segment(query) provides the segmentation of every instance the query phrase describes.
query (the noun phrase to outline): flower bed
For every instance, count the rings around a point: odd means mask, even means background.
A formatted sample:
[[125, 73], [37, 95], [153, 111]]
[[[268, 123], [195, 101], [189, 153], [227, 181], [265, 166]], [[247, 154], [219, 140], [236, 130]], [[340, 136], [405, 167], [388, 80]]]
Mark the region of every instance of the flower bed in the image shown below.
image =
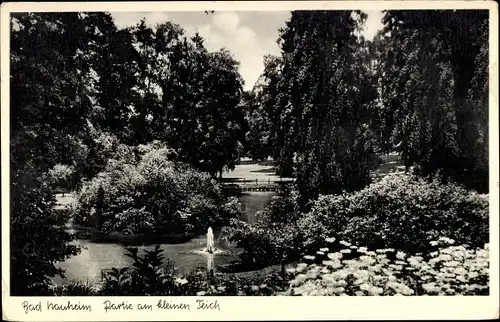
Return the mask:
[[[454, 241], [448, 238], [441, 238], [431, 242], [433, 250], [429, 253], [411, 256], [403, 252], [392, 249], [378, 249], [374, 251], [370, 250], [365, 247], [358, 247], [345, 242], [341, 242], [345, 247], [338, 252], [328, 252], [329, 247], [324, 247], [314, 255], [308, 255], [304, 257], [305, 262], [299, 264], [288, 272], [295, 274], [289, 288], [283, 295], [305, 295], [309, 296], [318, 295], [346, 296], [423, 295], [487, 295], [489, 291], [489, 277], [488, 273], [489, 265], [489, 249], [487, 244], [482, 248], [471, 249], [464, 246], [453, 246]], [[334, 238], [329, 238], [327, 242], [334, 243]]]

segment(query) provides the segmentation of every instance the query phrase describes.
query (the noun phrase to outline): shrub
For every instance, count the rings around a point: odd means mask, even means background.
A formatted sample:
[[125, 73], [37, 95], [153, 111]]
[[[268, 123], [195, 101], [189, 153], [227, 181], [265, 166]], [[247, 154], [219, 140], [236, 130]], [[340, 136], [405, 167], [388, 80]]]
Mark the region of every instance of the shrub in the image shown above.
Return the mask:
[[[291, 280], [289, 289], [283, 295], [330, 295], [337, 296], [346, 295], [353, 296], [376, 295], [487, 295], [489, 291], [488, 280], [488, 244], [483, 248], [471, 249], [465, 246], [451, 246], [453, 240], [446, 238], [441, 238], [437, 241], [432, 241], [432, 246], [438, 249], [420, 256], [412, 256], [400, 251], [392, 249], [378, 249], [372, 252], [365, 247], [358, 247], [342, 241], [344, 248], [338, 252], [329, 252], [329, 248], [325, 247], [313, 256], [303, 257], [310, 263], [300, 263], [290, 271], [296, 276]], [[326, 238], [331, 241], [335, 238]]]
[[251, 225], [239, 220], [232, 220], [230, 227], [227, 228], [225, 233], [229, 241], [235, 243], [237, 247], [244, 251], [239, 255], [243, 265], [252, 268], [257, 268], [285, 262], [291, 259], [299, 258], [301, 248], [300, 245], [296, 244], [297, 236], [296, 222], [299, 217], [298, 196], [297, 191], [291, 191], [281, 195], [275, 196], [266, 209], [258, 213], [259, 221], [256, 225]]
[[18, 168], [16, 164], [12, 164], [10, 195], [10, 280], [11, 296], [40, 296], [48, 294], [50, 281], [56, 275], [64, 276], [64, 270], [57, 268], [55, 264], [79, 253], [80, 248], [70, 242], [75, 238], [64, 230], [67, 222], [67, 217], [64, 211], [55, 211], [55, 201], [46, 176], [38, 173], [28, 166], [24, 168]]
[[[99, 295], [114, 296], [143, 296], [154, 295], [189, 296], [202, 296], [214, 295], [221, 296], [254, 295], [273, 295], [285, 291], [288, 287], [288, 280], [275, 273], [271, 273], [258, 277], [254, 276], [247, 278], [241, 276], [218, 273], [212, 276], [208, 275], [206, 271], [201, 268], [187, 274], [177, 271], [173, 263], [163, 257], [161, 248], [157, 246], [153, 251], [147, 251], [140, 257], [136, 248], [130, 248], [128, 254], [134, 261], [132, 267], [126, 267], [121, 269], [113, 268], [106, 276], [104, 281], [97, 291]], [[76, 288], [72, 288], [75, 292], [81, 292]]]
[[53, 295], [58, 296], [92, 296], [99, 295], [99, 290], [98, 286], [90, 282], [75, 281], [71, 281], [71, 282], [65, 285], [58, 285], [53, 287], [52, 290]]
[[54, 191], [60, 190], [64, 193], [72, 188], [72, 184], [71, 180], [75, 170], [74, 166], [65, 165], [61, 164], [56, 164], [53, 168], [49, 170], [48, 174], [48, 178], [52, 183], [52, 187]]
[[155, 220], [151, 213], [144, 208], [139, 209], [131, 208], [125, 210], [117, 214], [108, 221], [104, 223], [103, 230], [108, 232], [113, 231], [126, 232], [130, 234], [146, 234], [154, 230], [155, 224]]
[[131, 257], [134, 261], [132, 267], [128, 267], [120, 269], [113, 268], [111, 272], [107, 274], [101, 288], [101, 294], [109, 296], [119, 295], [124, 296], [144, 296], [167, 295], [175, 296], [186, 295], [195, 295], [201, 287], [202, 280], [198, 273], [189, 274], [185, 276], [175, 273], [175, 267], [171, 261], [165, 259], [162, 254], [163, 251], [158, 244], [153, 251], [145, 251], [144, 256], [138, 256], [138, 248], [129, 248], [127, 256]]
[[207, 174], [197, 171], [186, 165], [176, 164], [169, 160], [170, 150], [164, 147], [158, 148], [153, 148], [142, 146], [136, 150], [144, 152], [140, 155], [137, 162], [130, 158], [111, 160], [104, 171], [91, 181], [84, 183], [76, 195], [76, 202], [72, 210], [75, 217], [75, 223], [97, 228], [103, 232], [120, 231], [126, 230], [138, 233], [184, 234], [188, 235], [206, 231], [209, 226], [221, 226], [229, 222], [229, 218], [238, 216], [240, 211], [233, 200], [226, 201], [218, 184]]
[[379, 182], [371, 185], [361, 191], [334, 196], [321, 196], [313, 205], [311, 211], [299, 220], [298, 227], [304, 248], [309, 251], [320, 248], [325, 238], [336, 232], [335, 237], [372, 248], [396, 248], [406, 252], [414, 253], [427, 250], [429, 242], [441, 236], [454, 239], [460, 244], [476, 247], [483, 245], [488, 241], [488, 198], [451, 183], [441, 184], [437, 180], [429, 181], [410, 175], [388, 175]]
[[486, 196], [478, 194], [451, 183], [443, 184], [436, 180], [428, 181], [412, 175], [390, 175], [360, 191], [338, 195], [321, 196], [314, 202], [310, 211], [303, 215], [299, 210], [296, 191], [292, 191], [286, 196], [275, 197], [269, 206], [259, 214], [260, 222], [253, 226], [235, 221], [229, 230], [230, 239], [240, 248], [244, 250], [241, 256], [244, 261], [253, 265], [262, 266], [300, 259], [304, 255], [321, 247], [325, 239], [330, 236], [375, 249], [380, 248], [395, 248], [413, 254], [427, 250], [430, 241], [442, 236], [454, 239], [457, 243], [474, 247], [479, 247], [488, 241], [488, 201]]

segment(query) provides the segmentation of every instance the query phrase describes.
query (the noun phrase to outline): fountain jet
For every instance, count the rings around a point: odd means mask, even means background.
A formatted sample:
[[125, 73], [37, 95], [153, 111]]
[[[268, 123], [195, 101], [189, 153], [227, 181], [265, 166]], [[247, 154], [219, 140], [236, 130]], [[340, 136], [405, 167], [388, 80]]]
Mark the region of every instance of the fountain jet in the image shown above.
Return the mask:
[[209, 253], [213, 253], [215, 251], [214, 244], [214, 238], [213, 231], [211, 227], [209, 227], [207, 233], [207, 250]]

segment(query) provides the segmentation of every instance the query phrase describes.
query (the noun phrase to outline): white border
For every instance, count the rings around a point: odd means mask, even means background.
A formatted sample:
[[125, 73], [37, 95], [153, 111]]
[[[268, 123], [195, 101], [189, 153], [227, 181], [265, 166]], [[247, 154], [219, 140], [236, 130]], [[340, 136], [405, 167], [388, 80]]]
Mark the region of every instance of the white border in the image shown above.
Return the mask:
[[[135, 320], [151, 321], [170, 320], [252, 320], [361, 319], [489, 319], [499, 317], [499, 239], [498, 194], [499, 190], [498, 159], [498, 4], [493, 1], [299, 1], [275, 1], [263, 2], [259, 1], [201, 2], [138, 2], [122, 3], [118, 2], [96, 3], [83, 2], [63, 3], [2, 3], [1, 8], [1, 100], [2, 212], [2, 319], [21, 321], [85, 321], [100, 320], [104, 321]], [[8, 290], [9, 282], [9, 120], [9, 12], [76, 11], [200, 11], [207, 10], [226, 11], [298, 10], [320, 9], [357, 9], [372, 10], [397, 9], [490, 9], [490, 46], [489, 51], [490, 83], [489, 122], [490, 198], [490, 296], [478, 297], [251, 297], [210, 297], [220, 303], [221, 311], [196, 311], [196, 297], [85, 297], [55, 298], [33, 297], [27, 298], [11, 297]], [[188, 311], [177, 310], [151, 311], [126, 311], [105, 313], [101, 305], [106, 299], [127, 301], [132, 304], [141, 303], [156, 304], [159, 298], [174, 302], [190, 303], [192, 309]], [[62, 304], [68, 300], [92, 305], [93, 312], [83, 311], [24, 313], [20, 303], [26, 299], [32, 303], [49, 301]]]

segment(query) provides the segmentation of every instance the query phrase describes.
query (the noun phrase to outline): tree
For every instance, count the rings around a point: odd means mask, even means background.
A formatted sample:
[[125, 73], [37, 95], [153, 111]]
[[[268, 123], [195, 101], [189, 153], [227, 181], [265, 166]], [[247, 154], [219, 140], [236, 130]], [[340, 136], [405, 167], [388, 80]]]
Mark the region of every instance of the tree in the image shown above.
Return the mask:
[[167, 142], [178, 151], [178, 159], [210, 173], [214, 176], [225, 168], [233, 168], [238, 156], [238, 136], [240, 132], [242, 115], [239, 106], [242, 89], [242, 79], [237, 70], [238, 64], [227, 51], [223, 50], [209, 54], [203, 44], [203, 40], [199, 35], [195, 35], [189, 43], [186, 39], [177, 46], [171, 57], [171, 72], [169, 86], [163, 85], [163, 101], [167, 111]]
[[482, 32], [479, 41], [481, 44], [480, 50], [475, 61], [476, 66], [469, 90], [467, 100], [467, 105], [471, 114], [467, 117], [469, 122], [468, 127], [469, 149], [466, 158], [472, 160], [472, 171], [476, 180], [472, 180], [472, 185], [485, 190], [488, 189], [489, 167], [488, 161], [489, 145], [488, 141], [489, 137], [488, 132], [488, 99], [489, 95], [488, 48], [488, 23], [484, 22], [482, 26]]
[[[384, 53], [385, 59], [381, 81], [383, 85], [383, 103], [393, 117], [392, 139], [400, 146], [402, 157], [407, 166], [418, 165], [419, 170], [425, 175], [441, 172], [444, 179], [454, 179], [480, 189], [485, 189], [485, 181], [477, 182], [475, 178], [487, 178], [487, 170], [483, 166], [481, 171], [476, 165], [477, 146], [481, 146], [480, 150], [484, 150], [484, 138], [477, 130], [477, 122], [484, 124], [484, 119], [479, 121], [487, 108], [485, 104], [474, 104], [474, 108], [467, 104], [467, 96], [470, 91], [473, 77], [478, 72], [477, 57], [486, 39], [478, 40], [486, 31], [487, 11], [456, 11], [434, 10], [432, 11], [390, 11], [385, 13], [384, 19], [387, 48]], [[488, 73], [483, 68], [479, 73]]]
[[150, 142], [154, 140], [166, 140], [166, 131], [165, 127], [167, 111], [167, 94], [170, 87], [171, 75], [171, 60], [178, 45], [181, 41], [183, 30], [177, 25], [167, 22], [158, 25], [154, 28], [146, 25], [145, 20], [143, 20], [136, 26], [130, 29], [138, 56], [138, 70], [136, 78], [137, 85], [134, 88], [136, 99], [130, 119], [131, 125], [131, 135], [133, 139], [131, 142], [135, 144], [142, 144]]
[[53, 210], [54, 200], [46, 175], [47, 171], [57, 163], [71, 164], [77, 135], [84, 125], [90, 110], [90, 101], [85, 88], [80, 81], [82, 75], [86, 74], [86, 67], [79, 53], [85, 45], [84, 29], [81, 13], [29, 13], [11, 15], [11, 77], [10, 81], [11, 149], [10, 163], [11, 175], [11, 216], [10, 220], [11, 238], [10, 242], [11, 262], [11, 291], [13, 295], [47, 295], [50, 278], [64, 272], [54, 266], [55, 262], [64, 260], [78, 252], [77, 246], [67, 244], [73, 237], [64, 231], [65, 217]]
[[295, 159], [296, 163], [297, 183], [300, 191], [302, 208], [320, 193], [332, 193], [360, 188], [369, 181], [367, 162], [370, 149], [366, 134], [368, 124], [366, 118], [367, 102], [372, 98], [365, 94], [361, 95], [363, 79], [355, 49], [359, 44], [355, 34], [365, 17], [361, 14], [349, 11], [322, 11], [308, 12], [294, 11], [280, 37], [283, 62], [278, 96], [274, 111], [278, 116], [274, 141], [279, 151], [277, 157], [279, 166], [284, 173], [290, 173]]
[[270, 154], [269, 133], [270, 121], [259, 99], [259, 94], [254, 91], [244, 92], [242, 99], [242, 110], [244, 110], [247, 130], [245, 134], [245, 141], [247, 156], [251, 157], [255, 161], [267, 159]]
[[37, 14], [14, 14], [11, 19], [12, 34], [11, 41], [11, 93], [10, 98], [11, 114], [11, 135], [13, 139], [11, 143], [13, 162], [19, 166], [31, 161], [45, 170], [59, 162], [70, 163], [74, 138], [85, 123], [90, 111], [90, 101], [85, 88], [80, 81], [81, 75], [85, 73], [85, 65], [78, 53], [84, 45], [85, 38], [79, 36], [84, 32], [80, 14]]
[[276, 131], [275, 126], [279, 117], [274, 110], [278, 93], [277, 83], [280, 77], [281, 58], [269, 54], [264, 57], [264, 70], [251, 91], [244, 93], [242, 100], [242, 108], [245, 114], [246, 125], [245, 138], [247, 154], [255, 160], [262, 160], [274, 155], [274, 145], [273, 139]]
[[122, 140], [133, 141], [134, 135], [130, 125], [130, 119], [139, 97], [134, 90], [142, 82], [137, 76], [141, 62], [141, 55], [134, 46], [135, 42], [134, 35], [129, 29], [117, 29], [109, 13], [88, 13], [85, 18], [86, 34], [90, 39], [86, 50], [84, 54], [90, 66], [90, 89], [94, 96], [93, 112], [90, 121], [97, 130], [112, 133]]

